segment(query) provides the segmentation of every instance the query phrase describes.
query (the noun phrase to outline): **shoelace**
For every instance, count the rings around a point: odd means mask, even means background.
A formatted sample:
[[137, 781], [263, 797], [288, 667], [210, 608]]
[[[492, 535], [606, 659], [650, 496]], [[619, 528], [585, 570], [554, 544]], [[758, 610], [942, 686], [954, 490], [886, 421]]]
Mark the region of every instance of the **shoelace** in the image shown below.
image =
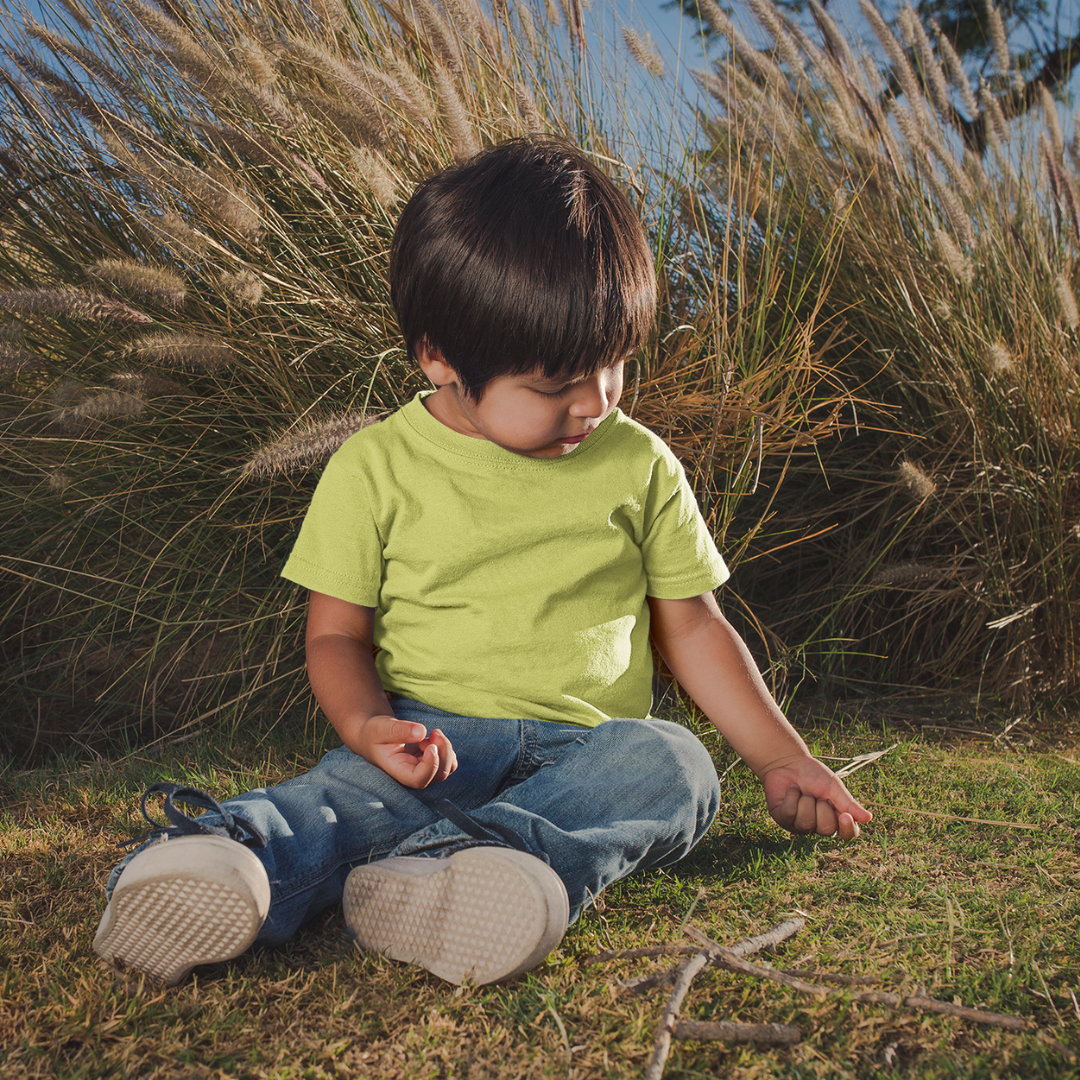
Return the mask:
[[493, 823], [486, 825], [479, 822], [447, 799], [433, 800], [430, 805], [460, 829], [475, 839], [497, 846], [508, 846], [538, 857], [546, 863], [550, 862], [545, 854], [533, 850], [521, 836], [508, 827]]
[[[267, 844], [266, 837], [258, 827], [243, 817], [224, 808], [210, 796], [201, 790], [169, 782], [158, 782], [147, 788], [141, 799], [141, 810], [144, 818], [154, 827], [150, 832], [121, 843], [121, 847], [137, 844], [159, 836], [214, 835], [228, 838], [250, 847], [264, 848]], [[219, 814], [223, 822], [219, 825], [211, 825], [189, 816], [176, 806], [176, 802]], [[171, 825], [160, 824], [150, 814], [147, 808], [147, 799], [158, 792], [165, 795], [163, 810]]]

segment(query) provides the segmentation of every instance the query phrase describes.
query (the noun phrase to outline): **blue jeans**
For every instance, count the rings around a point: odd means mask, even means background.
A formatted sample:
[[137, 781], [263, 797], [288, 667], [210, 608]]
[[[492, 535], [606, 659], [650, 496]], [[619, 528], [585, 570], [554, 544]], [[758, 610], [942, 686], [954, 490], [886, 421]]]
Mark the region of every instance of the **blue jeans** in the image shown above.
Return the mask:
[[[272, 946], [286, 941], [304, 921], [341, 900], [346, 877], [354, 866], [393, 855], [442, 854], [479, 842], [434, 807], [445, 799], [493, 834], [510, 833], [557, 872], [568, 890], [571, 922], [609, 884], [641, 868], [666, 866], [683, 857], [706, 832], [719, 807], [719, 781], [708, 753], [692, 732], [662, 720], [609, 720], [592, 729], [543, 721], [466, 718], [398, 697], [393, 705], [398, 718], [445, 731], [458, 756], [458, 769], [444, 781], [420, 790], [409, 789], [343, 746], [328, 752], [312, 770], [273, 787], [256, 789], [222, 804], [258, 827], [267, 837], [267, 847], [252, 849], [266, 867], [271, 887], [271, 908], [257, 941]], [[130, 856], [114, 869], [107, 888], [109, 895]]]

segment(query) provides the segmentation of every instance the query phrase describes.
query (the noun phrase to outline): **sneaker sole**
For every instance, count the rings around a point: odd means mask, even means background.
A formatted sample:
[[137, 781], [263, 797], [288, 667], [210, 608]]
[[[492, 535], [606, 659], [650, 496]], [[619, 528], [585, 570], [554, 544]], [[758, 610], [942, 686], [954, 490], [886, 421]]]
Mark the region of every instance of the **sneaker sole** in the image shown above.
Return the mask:
[[115, 968], [137, 970], [169, 986], [177, 984], [197, 965], [224, 961], [240, 955], [252, 944], [269, 911], [270, 889], [265, 869], [253, 853], [232, 840], [215, 837], [180, 837], [149, 847], [124, 870], [103, 916], [93, 943], [94, 951]]
[[418, 964], [440, 978], [460, 986], [467, 978], [480, 985], [511, 978], [537, 966], [560, 941], [567, 927], [569, 908], [565, 887], [556, 873], [538, 858], [515, 850], [495, 847], [475, 847], [432, 862], [446, 865], [433, 872], [419, 874], [394, 868], [403, 862], [392, 858], [353, 869], [346, 882], [343, 899], [345, 917], [358, 949], [381, 952], [395, 960]]

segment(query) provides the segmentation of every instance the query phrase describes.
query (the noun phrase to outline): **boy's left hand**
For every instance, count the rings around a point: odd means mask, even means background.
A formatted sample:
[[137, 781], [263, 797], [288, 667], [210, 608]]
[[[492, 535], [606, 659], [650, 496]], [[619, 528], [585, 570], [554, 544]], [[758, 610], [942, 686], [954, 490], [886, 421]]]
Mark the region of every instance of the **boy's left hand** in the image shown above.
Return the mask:
[[869, 822], [873, 815], [853, 798], [841, 780], [824, 764], [811, 757], [807, 757], [790, 764], [782, 764], [769, 769], [762, 777], [769, 813], [780, 826], [794, 833], [814, 833], [824, 836], [839, 835], [842, 839], [849, 840], [859, 837], [859, 823]]

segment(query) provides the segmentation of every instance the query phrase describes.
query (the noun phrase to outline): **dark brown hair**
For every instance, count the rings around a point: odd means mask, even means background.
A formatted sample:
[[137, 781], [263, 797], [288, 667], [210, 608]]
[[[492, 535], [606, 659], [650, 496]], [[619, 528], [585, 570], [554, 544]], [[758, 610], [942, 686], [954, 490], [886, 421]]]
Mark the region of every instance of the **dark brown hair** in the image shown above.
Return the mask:
[[576, 148], [560, 140], [527, 138], [500, 144], [421, 183], [404, 208], [391, 246], [390, 294], [410, 356], [422, 340], [439, 351], [458, 376], [465, 392], [479, 401], [488, 382], [499, 375], [540, 372], [547, 378], [579, 378], [616, 363], [644, 345], [655, 318], [656, 284], [652, 256], [638, 215], [610, 178]]

